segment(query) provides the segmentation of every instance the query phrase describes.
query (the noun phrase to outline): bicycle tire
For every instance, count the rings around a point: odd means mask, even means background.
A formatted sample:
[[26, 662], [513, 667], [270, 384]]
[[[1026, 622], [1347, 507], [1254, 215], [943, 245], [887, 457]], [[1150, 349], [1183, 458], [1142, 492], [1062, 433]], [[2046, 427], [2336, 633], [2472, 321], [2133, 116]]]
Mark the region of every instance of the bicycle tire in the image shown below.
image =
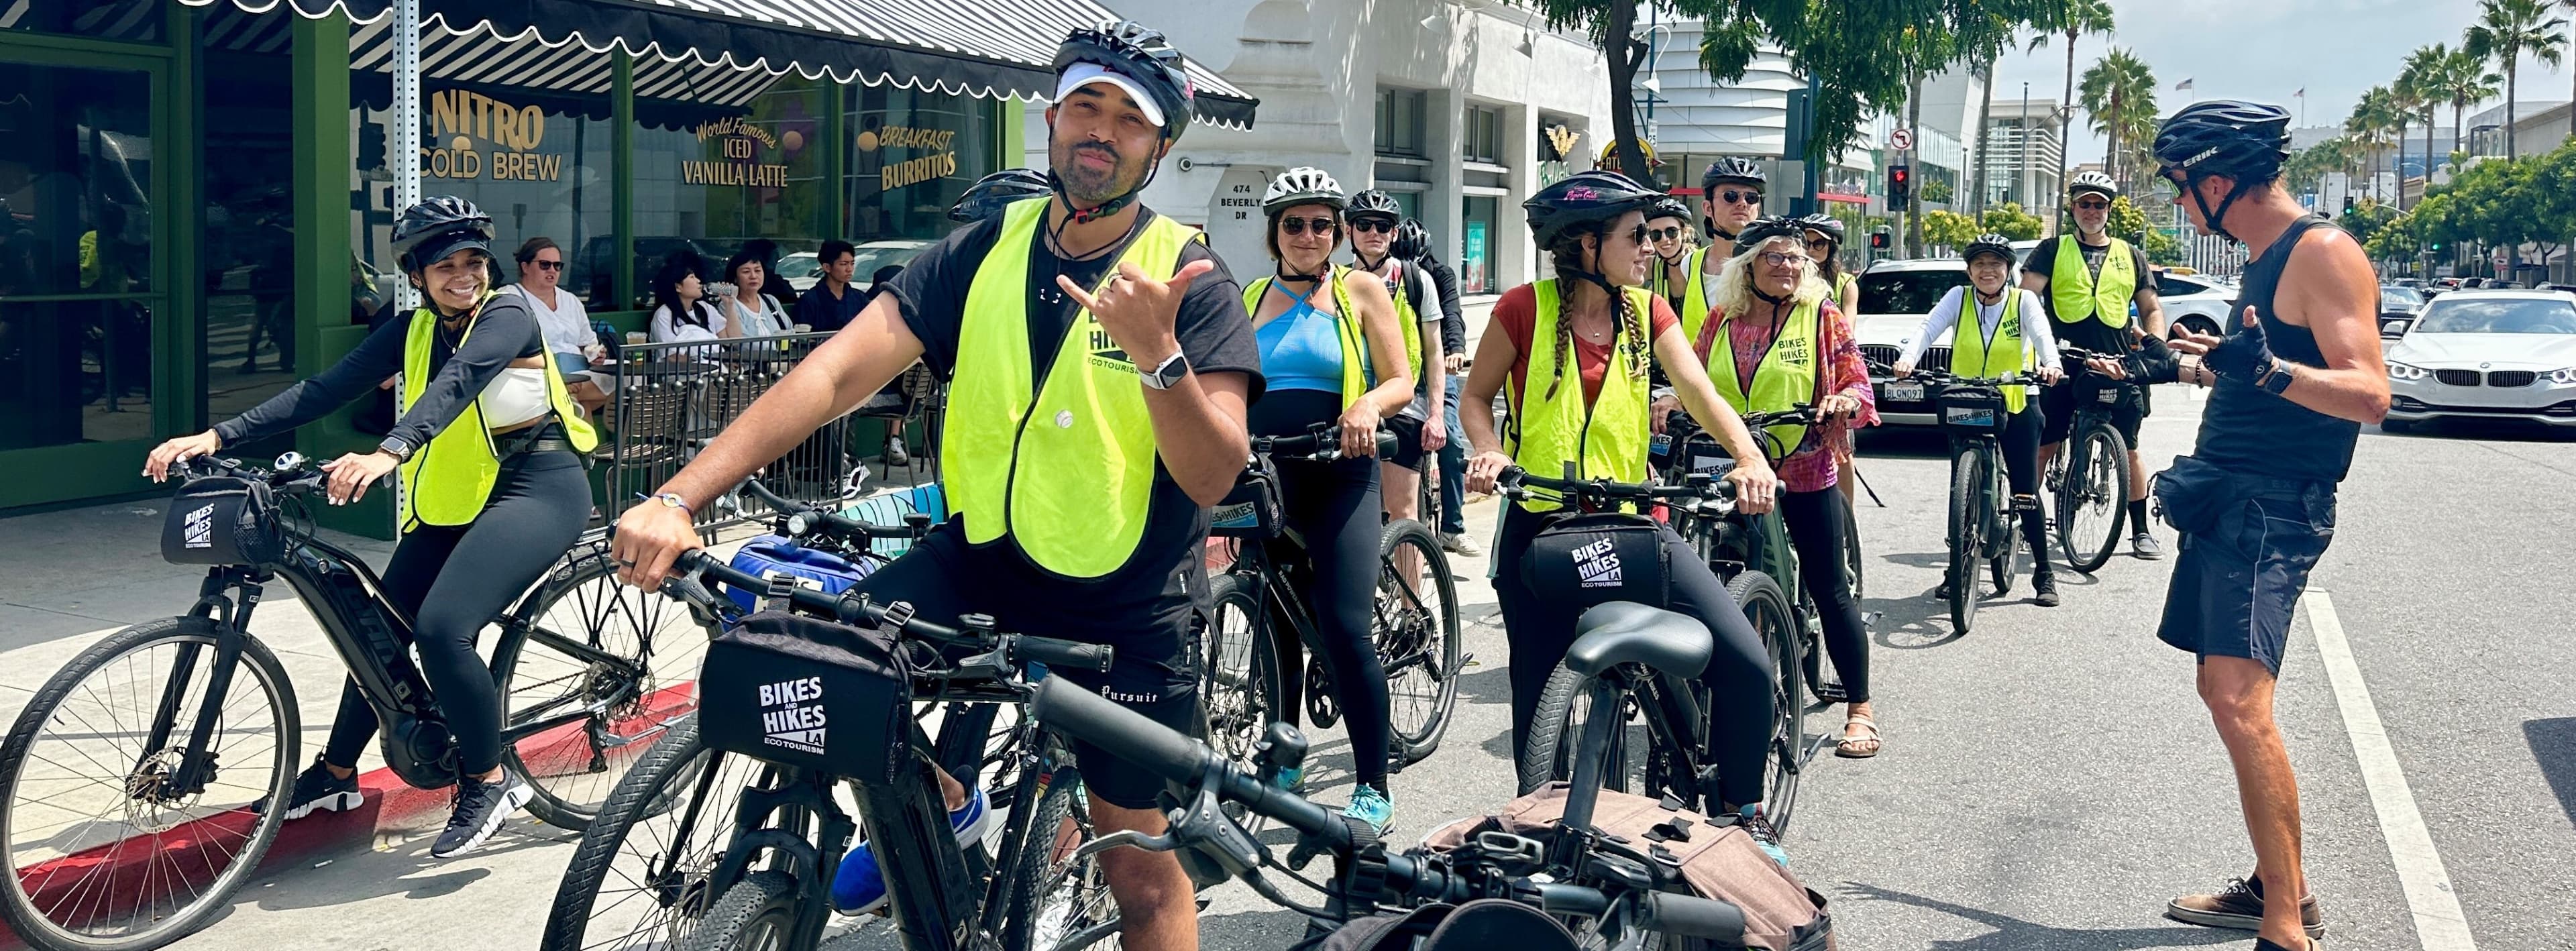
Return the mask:
[[1959, 449], [1953, 461], [1949, 514], [1949, 561], [1946, 571], [1949, 594], [1948, 601], [1955, 636], [1964, 636], [1972, 630], [1978, 603], [1980, 580], [1977, 575], [1977, 563], [1982, 541], [1982, 526], [1975, 511], [1978, 495], [1986, 489], [1986, 456], [1973, 445]]
[[[138, 779], [139, 765], [117, 777], [83, 780], [80, 789], [101, 782], [113, 791], [114, 822], [101, 814], [67, 830], [43, 835], [48, 850], [72, 856], [107, 848], [106, 861], [90, 864], [64, 895], [49, 872], [40, 878], [31, 871], [44, 863], [18, 868], [0, 888], [0, 917], [17, 936], [40, 951], [142, 951], [178, 942], [230, 907], [230, 899], [255, 873], [283, 823], [283, 810], [255, 811], [229, 793], [208, 804], [205, 790], [175, 815], [136, 816], [125, 790]], [[96, 690], [83, 688], [93, 674], [160, 645], [197, 644], [198, 672], [210, 665], [218, 631], [212, 619], [176, 616], [123, 628], [90, 646], [46, 681], [19, 715], [0, 749], [0, 842], [7, 843], [14, 862], [24, 854], [16, 838], [35, 817], [17, 803], [22, 784], [61, 782], [31, 771], [35, 767], [69, 768], [34, 748], [46, 725], [69, 707], [76, 687], [104, 706]], [[247, 718], [232, 718], [236, 692], [249, 688], [265, 696], [274, 733], [266, 783], [210, 783], [262, 795], [273, 804], [291, 796], [300, 742], [300, 715], [289, 678], [270, 648], [245, 633], [237, 667], [221, 708], [226, 738]], [[92, 924], [106, 911], [103, 894], [117, 894], [118, 858], [131, 846], [147, 856], [135, 883], [142, 892], [139, 908], [113, 910], [118, 915], [132, 914], [141, 924], [103, 934], [52, 919], [63, 901], [78, 899], [70, 911]], [[205, 687], [194, 675], [181, 689], [181, 718], [173, 725], [172, 740], [183, 743]], [[206, 880], [207, 888], [166, 908], [151, 887]], [[143, 751], [138, 744], [132, 753], [107, 752], [107, 763], [167, 763], [171, 750]], [[142, 727], [94, 727], [74, 712], [81, 735], [110, 743]], [[58, 841], [62, 836], [89, 828], [94, 822], [109, 830], [93, 845]], [[168, 673], [125, 680], [149, 688], [167, 691]], [[69, 792], [41, 796], [47, 809], [71, 814], [60, 802]], [[220, 851], [231, 859], [210, 877], [201, 875]], [[150, 722], [164, 693], [156, 691], [154, 705], [135, 720]], [[108, 877], [92, 891], [92, 874], [104, 868]], [[74, 745], [70, 750], [98, 764], [99, 759]], [[248, 816], [248, 829], [238, 830], [235, 816]], [[42, 907], [47, 894], [58, 899], [52, 908]], [[236, 851], [218, 844], [228, 840], [241, 844]], [[233, 762], [257, 762], [257, 757], [243, 756]], [[134, 823], [143, 817], [158, 829]]]
[[[2058, 488], [2055, 514], [2062, 548], [2071, 568], [2089, 575], [2101, 568], [2114, 555], [2126, 515], [2126, 503], [2132, 491], [2125, 442], [2115, 427], [2097, 421], [2086, 428], [2064, 454], [2065, 475]], [[2107, 516], [2098, 516], [2104, 524], [2097, 532], [2084, 530], [2088, 521], [2078, 516], [2106, 509]]]
[[[693, 716], [666, 732], [623, 777], [581, 839], [561, 881], [540, 941], [540, 951], [577, 951], [635, 946], [677, 948], [693, 934], [720, 891], [711, 881], [717, 855], [731, 836], [737, 792], [759, 778], [765, 767], [754, 760], [709, 752], [700, 740]], [[701, 795], [711, 800], [680, 842], [686, 803]], [[623, 885], [607, 888], [612, 879]]]
[[1266, 735], [1270, 723], [1289, 718], [1283, 706], [1285, 694], [1279, 658], [1262, 604], [1257, 578], [1231, 573], [1215, 578], [1198, 652], [1201, 663], [1202, 701], [1207, 715], [1210, 745], [1234, 764], [1250, 769], [1254, 748]]
[[[1403, 519], [1385, 527], [1381, 542], [1381, 569], [1373, 611], [1372, 638], [1388, 678], [1391, 756], [1397, 768], [1421, 761], [1437, 750], [1458, 698], [1457, 680], [1463, 661], [1463, 637], [1456, 602], [1456, 580], [1446, 555], [1429, 529], [1419, 522]], [[1398, 553], [1413, 548], [1423, 563], [1425, 585], [1407, 594], [1396, 574]]]
[[1773, 683], [1775, 712], [1764, 784], [1766, 814], [1775, 827], [1785, 832], [1794, 807], [1806, 743], [1804, 723], [1806, 712], [1802, 651], [1804, 626], [1778, 582], [1761, 571], [1746, 571], [1726, 586], [1729, 595], [1761, 637], [1774, 669]]
[[784, 871], [773, 869], [751, 873], [728, 889], [709, 909], [702, 924], [681, 947], [685, 951], [787, 951], [787, 938], [793, 933], [799, 885], [796, 879]]
[[[1593, 678], [1577, 674], [1560, 663], [1551, 673], [1534, 711], [1528, 738], [1517, 759], [1518, 794], [1527, 795], [1550, 782], [1572, 780], [1573, 759], [1581, 738], [1581, 724], [1591, 716], [1588, 705]], [[1644, 788], [1649, 763], [1645, 748], [1650, 744], [1630, 741], [1632, 726], [1626, 724], [1637, 705], [1633, 696], [1623, 695], [1618, 713], [1624, 726], [1611, 732], [1611, 740], [1602, 771], [1603, 789], [1626, 792]]]
[[[593, 821], [625, 772], [671, 725], [697, 707], [695, 676], [715, 626], [677, 600], [622, 585], [615, 577], [616, 566], [602, 543], [578, 544], [513, 611], [490, 664], [502, 704], [504, 727], [557, 715], [567, 705], [583, 706], [602, 698], [615, 701], [605, 712], [510, 742], [504, 749], [505, 760], [532, 786], [529, 810], [547, 824], [578, 833]], [[619, 657], [641, 668], [641, 674], [613, 670], [545, 648], [530, 635], [538, 627]], [[571, 625], [558, 611], [569, 608]]]
[[[1065, 767], [1049, 777], [1032, 816], [1029, 835], [1011, 883], [1003, 943], [1007, 951], [1071, 951], [1094, 946], [1119, 947], [1118, 912], [1096, 856], [1074, 861], [1071, 851], [1095, 837], [1084, 790], [1074, 769]], [[1086, 934], [1091, 938], [1071, 944]]]

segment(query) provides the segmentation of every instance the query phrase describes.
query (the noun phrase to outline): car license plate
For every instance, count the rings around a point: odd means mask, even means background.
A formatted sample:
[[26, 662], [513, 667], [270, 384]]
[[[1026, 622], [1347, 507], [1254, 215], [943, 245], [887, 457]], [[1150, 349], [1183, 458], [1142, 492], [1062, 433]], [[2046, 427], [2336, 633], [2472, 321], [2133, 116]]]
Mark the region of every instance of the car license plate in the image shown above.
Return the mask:
[[1926, 397], [1926, 386], [1921, 383], [1904, 383], [1892, 382], [1885, 385], [1884, 398], [1892, 402], [1920, 402]]

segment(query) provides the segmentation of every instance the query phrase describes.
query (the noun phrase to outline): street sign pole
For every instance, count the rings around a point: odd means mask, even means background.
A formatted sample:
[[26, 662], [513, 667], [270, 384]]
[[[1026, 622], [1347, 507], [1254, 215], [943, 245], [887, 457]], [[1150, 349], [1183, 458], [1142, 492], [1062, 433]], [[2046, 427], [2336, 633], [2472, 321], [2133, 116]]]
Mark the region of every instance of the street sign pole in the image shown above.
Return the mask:
[[[421, 124], [420, 52], [421, 17], [419, 0], [397, 0], [393, 28], [393, 116], [389, 159], [393, 185], [391, 210], [395, 216], [422, 200], [420, 176]], [[419, 306], [418, 294], [408, 281], [398, 282], [398, 306], [406, 312]]]

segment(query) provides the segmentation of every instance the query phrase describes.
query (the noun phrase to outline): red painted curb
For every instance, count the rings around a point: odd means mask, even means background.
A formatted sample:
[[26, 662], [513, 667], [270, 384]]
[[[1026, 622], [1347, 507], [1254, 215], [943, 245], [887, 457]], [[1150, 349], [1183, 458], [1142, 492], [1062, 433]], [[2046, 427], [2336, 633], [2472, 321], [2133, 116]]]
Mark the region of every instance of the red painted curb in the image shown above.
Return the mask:
[[[216, 871], [202, 856], [240, 842], [251, 829], [254, 816], [243, 808], [188, 822], [156, 835], [132, 837], [15, 870], [31, 898], [78, 897], [81, 902], [116, 903], [125, 909], [177, 887], [209, 880]], [[259, 872], [274, 872], [307, 860], [370, 848], [383, 837], [439, 828], [453, 806], [450, 789], [424, 790], [408, 785], [387, 767], [359, 775], [362, 804], [356, 810], [317, 813], [283, 824], [259, 866]], [[547, 749], [573, 750], [560, 742], [580, 737], [577, 723], [523, 739], [515, 746], [531, 771], [567, 760], [544, 753]], [[636, 720], [659, 719], [694, 707], [694, 681], [665, 688], [648, 699], [648, 710]], [[26, 946], [5, 924], [0, 924], [0, 950]], [[641, 757], [649, 742], [622, 748], [629, 759]], [[119, 882], [119, 872], [134, 868], [131, 880]], [[107, 868], [103, 885], [94, 881], [102, 865]], [[94, 900], [83, 889], [98, 891]], [[579, 756], [587, 759], [586, 741]]]

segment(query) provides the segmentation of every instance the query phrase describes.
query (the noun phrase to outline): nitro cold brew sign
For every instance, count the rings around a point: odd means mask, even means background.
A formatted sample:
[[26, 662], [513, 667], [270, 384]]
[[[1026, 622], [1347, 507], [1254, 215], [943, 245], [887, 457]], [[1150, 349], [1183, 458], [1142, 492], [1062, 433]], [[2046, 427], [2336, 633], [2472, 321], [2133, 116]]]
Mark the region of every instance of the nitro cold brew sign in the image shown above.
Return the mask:
[[[421, 150], [422, 168], [431, 177], [444, 179], [553, 182], [561, 180], [563, 155], [536, 152], [546, 136], [546, 116], [538, 106], [514, 106], [482, 94], [464, 90], [451, 90], [427, 95], [431, 144]], [[489, 147], [477, 148], [478, 140]]]

